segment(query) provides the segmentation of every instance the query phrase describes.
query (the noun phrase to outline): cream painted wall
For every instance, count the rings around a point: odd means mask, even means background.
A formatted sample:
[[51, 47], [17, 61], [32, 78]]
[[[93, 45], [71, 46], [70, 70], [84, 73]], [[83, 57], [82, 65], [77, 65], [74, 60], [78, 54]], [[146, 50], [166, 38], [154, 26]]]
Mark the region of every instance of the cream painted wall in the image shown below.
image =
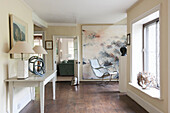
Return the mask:
[[[168, 21], [168, 44], [169, 42], [168, 47], [168, 69], [170, 69], [170, 21]], [[170, 70], [168, 70], [168, 95], [170, 95]], [[168, 20], [170, 20], [170, 0], [168, 0]], [[170, 113], [170, 96], [168, 96], [168, 113]]]
[[[47, 28], [40, 28], [36, 26], [34, 26], [34, 30], [37, 31], [45, 31], [46, 37], [45, 35], [45, 40], [51, 40], [53, 39], [53, 35], [60, 36], [79, 36], [80, 38], [79, 37], [80, 41], [79, 39], [80, 46], [79, 44], [80, 48], [79, 46], [80, 50], [80, 60], [82, 57], [82, 50], [81, 46], [82, 48], [81, 43], [82, 43], [81, 38], [81, 25], [79, 24], [76, 26], [50, 26]], [[52, 57], [53, 59], [52, 52], [53, 54], [52, 50], [48, 50], [47, 52], [49, 53], [46, 55], [46, 65], [47, 69], [51, 69], [53, 68], [52, 65]], [[82, 78], [82, 67], [80, 69], [80, 78]], [[80, 66], [82, 66], [82, 65], [81, 63]]]
[[[50, 26], [47, 28], [43, 29], [45, 32], [46, 33], [45, 40], [53, 40], [53, 37], [54, 35], [59, 36], [76, 36], [76, 26]], [[51, 50], [47, 50], [48, 54], [46, 56], [46, 66], [48, 70], [49, 70], [53, 69], [52, 65], [53, 61], [52, 63], [53, 57], [53, 51]], [[41, 30], [40, 28], [36, 28], [36, 30]]]
[[[130, 8], [127, 12], [127, 23], [128, 31], [126, 32], [130, 33], [131, 31], [131, 24], [130, 26], [131, 21], [139, 16], [145, 12], [151, 9], [159, 4], [161, 4], [160, 15], [160, 53], [161, 53], [160, 58], [160, 64], [161, 88], [161, 92], [163, 100], [155, 99], [145, 94], [133, 87], [128, 84], [127, 85], [129, 90], [141, 97], [143, 99], [151, 104], [160, 110], [165, 113], [168, 113], [168, 51], [168, 15], [168, 1], [166, 0], [140, 0], [140, 1]], [[127, 73], [127, 83], [129, 83], [130, 79], [130, 49], [128, 46], [128, 61], [127, 68], [128, 66]]]
[[[45, 35], [45, 40], [51, 40], [53, 39], [53, 35], [62, 36], [77, 36], [81, 37], [78, 39], [80, 39], [79, 41], [80, 45], [79, 45], [80, 50], [79, 54], [80, 52], [80, 63], [81, 61], [80, 68], [80, 78], [82, 81], [82, 45], [81, 47], [82, 43], [81, 30], [81, 26], [83, 25], [79, 24], [76, 26], [50, 26], [47, 28], [42, 28], [35, 26], [34, 25], [34, 30], [37, 31], [45, 31], [46, 37]], [[47, 52], [49, 53], [46, 55], [46, 67], [47, 69], [51, 69], [53, 68], [52, 65], [52, 57], [53, 59], [52, 52], [53, 54], [52, 50], [48, 50]], [[125, 19], [124, 19], [119, 22], [115, 23], [115, 25], [126, 25], [127, 21], [126, 17]]]
[[[0, 113], [6, 113], [7, 111], [7, 101], [8, 93], [7, 94], [8, 87], [7, 89], [8, 84], [7, 84], [3, 81], [7, 78], [8, 74], [8, 63], [10, 59], [9, 55], [8, 53], [10, 44], [9, 41], [9, 14], [13, 14], [17, 17], [25, 21], [28, 25], [28, 42], [31, 44], [33, 44], [33, 26], [32, 17], [32, 13], [31, 9], [27, 8], [20, 0], [0, 0], [0, 40], [1, 38], [0, 43]], [[29, 97], [24, 97], [25, 94], [29, 93], [29, 90], [27, 89], [17, 89], [17, 95], [22, 95], [22, 97], [15, 97], [16, 104], [16, 106], [18, 102], [22, 101], [23, 98], [27, 98]], [[24, 94], [20, 94], [20, 92], [25, 92]]]

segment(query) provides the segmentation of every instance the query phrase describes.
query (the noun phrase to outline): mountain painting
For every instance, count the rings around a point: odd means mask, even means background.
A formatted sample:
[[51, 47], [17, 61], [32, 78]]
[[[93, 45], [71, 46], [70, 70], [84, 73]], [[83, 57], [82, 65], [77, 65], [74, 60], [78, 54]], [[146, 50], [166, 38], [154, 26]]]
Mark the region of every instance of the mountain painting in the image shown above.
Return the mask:
[[13, 32], [14, 40], [15, 42], [20, 41], [26, 41], [25, 34], [26, 30], [25, 26], [24, 26], [21, 24], [17, 22], [13, 21]]
[[[16, 42], [21, 41], [27, 41], [28, 29], [28, 24], [26, 23], [22, 20], [11, 14], [10, 14], [9, 18], [10, 22], [10, 49], [12, 49], [12, 48], [15, 44]], [[11, 53], [10, 58], [20, 58], [20, 55], [16, 54], [12, 54]]]
[[[114, 71], [115, 70], [119, 71], [119, 63], [120, 49], [122, 46], [126, 46], [126, 41], [127, 37], [126, 36], [127, 32], [127, 28], [126, 25], [83, 25], [82, 27], [82, 31], [83, 49], [83, 78], [84, 80], [93, 79], [99, 79], [94, 74], [89, 63], [89, 59], [98, 59], [101, 65], [108, 66], [110, 71]], [[117, 76], [119, 75], [114, 75]], [[113, 78], [115, 78], [114, 76]]]

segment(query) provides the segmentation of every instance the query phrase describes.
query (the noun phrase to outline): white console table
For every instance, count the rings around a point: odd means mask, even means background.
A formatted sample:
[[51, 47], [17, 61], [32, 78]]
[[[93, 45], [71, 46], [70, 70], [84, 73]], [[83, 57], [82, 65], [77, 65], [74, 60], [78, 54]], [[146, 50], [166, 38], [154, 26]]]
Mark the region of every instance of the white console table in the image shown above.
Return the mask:
[[[44, 113], [44, 101], [45, 85], [52, 80], [53, 92], [53, 100], [55, 100], [55, 88], [56, 76], [56, 72], [58, 71], [54, 70], [50, 70], [52, 71], [47, 71], [43, 77], [38, 76], [33, 74], [30, 75], [27, 79], [19, 80], [15, 77], [16, 78], [10, 78], [4, 81], [9, 82], [9, 88], [10, 104], [10, 113], [16, 113], [17, 109], [16, 111], [16, 104], [14, 102], [14, 91], [15, 87], [40, 87], [40, 112], [43, 113]], [[33, 93], [32, 98], [34, 101], [34, 97], [35, 93]]]

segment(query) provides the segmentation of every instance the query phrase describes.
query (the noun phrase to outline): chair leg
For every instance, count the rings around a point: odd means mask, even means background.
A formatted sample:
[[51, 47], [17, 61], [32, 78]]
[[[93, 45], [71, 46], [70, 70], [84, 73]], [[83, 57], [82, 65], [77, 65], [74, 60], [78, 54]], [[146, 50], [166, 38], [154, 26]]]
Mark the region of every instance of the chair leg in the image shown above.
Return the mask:
[[103, 81], [104, 77], [102, 77], [102, 81], [99, 83], [97, 83], [97, 85], [105, 87], [106, 85], [105, 81]]
[[[109, 81], [103, 81], [102, 87], [103, 85], [104, 87], [109, 84]], [[103, 78], [102, 81], [104, 78], [103, 76]]]
[[108, 83], [111, 82], [112, 76], [112, 75], [113, 74], [110, 74], [110, 78], [109, 81], [106, 82], [106, 85], [110, 84]]
[[96, 83], [97, 85], [102, 86], [103, 82], [103, 78], [102, 77], [102, 81]]
[[111, 80], [111, 74], [110, 77], [109, 81], [107, 81], [106, 80], [105, 85], [108, 85]]
[[104, 80], [104, 77], [102, 77], [102, 84], [100, 85], [105, 86], [106, 86], [106, 84]]
[[110, 75], [110, 77], [109, 81], [104, 81], [104, 77], [102, 77], [102, 82], [101, 82], [98, 84], [96, 84], [100, 86], [104, 86], [104, 87], [109, 84], [110, 81], [111, 83], [112, 75]]
[[110, 83], [112, 78], [112, 73], [110, 76]]

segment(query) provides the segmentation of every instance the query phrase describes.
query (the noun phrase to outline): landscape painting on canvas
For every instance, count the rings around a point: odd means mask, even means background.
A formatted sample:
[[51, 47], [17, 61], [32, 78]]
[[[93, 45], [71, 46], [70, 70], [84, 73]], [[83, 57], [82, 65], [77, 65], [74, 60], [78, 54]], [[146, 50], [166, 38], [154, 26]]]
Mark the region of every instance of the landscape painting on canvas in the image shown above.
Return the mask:
[[[27, 23], [26, 23], [15, 16], [11, 14], [9, 20], [10, 18], [10, 49], [12, 49], [12, 48], [15, 44], [17, 41], [27, 41], [27, 33], [28, 35], [27, 31], [28, 33], [27, 29], [28, 29]], [[19, 56], [17, 55], [11, 55], [11, 58], [19, 58]]]
[[[83, 78], [81, 79], [99, 79], [94, 75], [88, 60], [91, 59], [98, 59], [101, 65], [108, 66], [110, 66], [109, 70], [113, 71], [116, 70], [118, 71], [119, 69], [119, 63], [120, 49], [122, 46], [126, 46], [126, 41], [127, 27], [124, 25], [83, 25], [82, 27], [82, 31], [83, 49]], [[117, 74], [116, 76], [118, 76]]]

